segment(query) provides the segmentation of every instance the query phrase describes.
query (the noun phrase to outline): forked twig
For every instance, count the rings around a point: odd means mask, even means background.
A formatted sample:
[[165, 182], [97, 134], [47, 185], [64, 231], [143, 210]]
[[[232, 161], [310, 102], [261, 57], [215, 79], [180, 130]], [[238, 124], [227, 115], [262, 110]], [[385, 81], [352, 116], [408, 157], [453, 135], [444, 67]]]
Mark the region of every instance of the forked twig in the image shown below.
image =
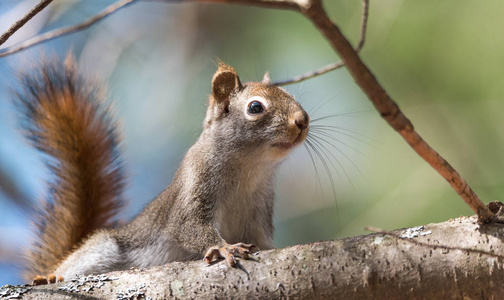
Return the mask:
[[347, 39], [346, 39], [337, 26], [330, 20], [325, 11], [320, 0], [311, 0], [308, 8], [303, 10], [303, 14], [311, 20], [317, 28], [326, 38], [334, 49], [342, 59], [356, 82], [367, 96], [381, 115], [389, 124], [393, 128], [401, 135], [410, 146], [444, 178], [448, 181], [453, 188], [473, 211], [478, 214], [481, 222], [485, 222], [489, 221], [493, 214], [483, 203], [463, 178], [440, 154], [427, 144], [419, 134], [415, 131], [413, 126], [409, 119], [404, 115], [397, 105], [383, 88], [369, 69], [362, 61]]
[[3, 57], [39, 44], [80, 30], [84, 29], [92, 25], [115, 12], [120, 9], [125, 7], [139, 0], [120, 0], [113, 4], [112, 4], [96, 15], [84, 22], [76, 25], [58, 29], [51, 31], [41, 35], [36, 36], [21, 43], [15, 45], [11, 47], [0, 50], [0, 57]]
[[[301, 82], [314, 77], [319, 76], [342, 67], [344, 66], [344, 62], [340, 61], [338, 62], [329, 64], [325, 66], [314, 71], [309, 72], [284, 81], [275, 82], [274, 85], [283, 86]], [[363, 0], [361, 24], [359, 40], [357, 46], [355, 47], [355, 51], [358, 52], [363, 48], [365, 42], [367, 26], [368, 19], [369, 5], [369, 0]]]

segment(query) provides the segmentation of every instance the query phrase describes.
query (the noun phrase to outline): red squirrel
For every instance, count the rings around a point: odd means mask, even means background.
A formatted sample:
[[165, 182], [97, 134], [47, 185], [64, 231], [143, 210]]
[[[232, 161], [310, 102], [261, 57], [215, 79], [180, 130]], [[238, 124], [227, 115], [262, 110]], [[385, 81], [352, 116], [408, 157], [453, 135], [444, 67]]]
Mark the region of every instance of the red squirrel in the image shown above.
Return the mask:
[[247, 260], [254, 246], [261, 250], [274, 248], [273, 237], [274, 175], [281, 161], [297, 146], [305, 141], [309, 128], [309, 116], [290, 94], [271, 83], [267, 73], [261, 82], [242, 83], [236, 71], [230, 66], [220, 63], [211, 83], [211, 92], [201, 135], [197, 141], [187, 152], [171, 184], [135, 218], [127, 224], [112, 228], [110, 220], [121, 206], [125, 178], [118, 148], [120, 137], [113, 117], [105, 101], [105, 94], [99, 83], [80, 75], [70, 55], [63, 64], [56, 60], [45, 62], [35, 70], [21, 74], [21, 85], [14, 99], [24, 114], [24, 125], [27, 137], [37, 148], [51, 157], [49, 164], [55, 179], [49, 183], [48, 200], [38, 224], [40, 235], [29, 254], [29, 263], [25, 278], [39, 284], [72, 279], [78, 274], [96, 274], [135, 267], [142, 268], [177, 261], [201, 259], [208, 263], [217, 258], [224, 258], [231, 266], [235, 266], [237, 256]]

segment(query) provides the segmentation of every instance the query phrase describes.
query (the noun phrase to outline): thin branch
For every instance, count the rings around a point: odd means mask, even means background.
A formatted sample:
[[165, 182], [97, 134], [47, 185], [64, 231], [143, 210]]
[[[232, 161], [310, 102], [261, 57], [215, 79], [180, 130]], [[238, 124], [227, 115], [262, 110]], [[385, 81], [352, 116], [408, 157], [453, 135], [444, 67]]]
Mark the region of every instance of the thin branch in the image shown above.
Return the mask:
[[291, 10], [296, 11], [301, 11], [306, 9], [306, 3], [309, 1], [303, 0], [189, 0], [190, 2], [211, 3], [229, 4], [246, 5], [261, 7], [268, 8]]
[[372, 73], [360, 58], [349, 42], [336, 25], [330, 20], [325, 11], [320, 0], [312, 0], [308, 9], [303, 11], [304, 15], [309, 18], [326, 38], [334, 49], [342, 59], [356, 82], [368, 97], [380, 114], [389, 124], [393, 128], [401, 135], [410, 146], [444, 178], [449, 182], [452, 187], [461, 197], [472, 210], [478, 214], [481, 222], [487, 222], [493, 215], [458, 172], [438, 153], [424, 141], [422, 137], [415, 131], [413, 126], [409, 119], [402, 113], [398, 106], [391, 98], [380, 84]]
[[35, 37], [13, 46], [0, 51], [0, 58], [23, 50], [53, 39], [78, 31], [82, 30], [96, 23], [120, 9], [125, 7], [139, 0], [121, 0], [109, 6], [99, 13], [86, 21], [80, 24], [75, 25], [64, 28], [57, 29]]
[[301, 82], [321, 75], [325, 74], [329, 72], [340, 68], [344, 66], [344, 63], [341, 61], [338, 62], [329, 64], [314, 71], [311, 71], [287, 80], [273, 83], [273, 85], [280, 86], [284, 86]]
[[34, 7], [24, 16], [9, 27], [0, 37], [0, 45], [4, 44], [10, 37], [27, 22], [31, 19], [53, 1], [54, 0], [42, 0]]
[[[340, 61], [338, 62], [329, 64], [325, 66], [314, 71], [309, 72], [285, 81], [275, 82], [274, 85], [283, 86], [301, 82], [302, 81], [313, 78], [314, 77], [319, 76], [342, 67], [344, 66], [344, 62]], [[369, 0], [363, 0], [362, 13], [361, 25], [359, 41], [354, 51], [359, 52], [363, 47], [365, 42], [367, 26], [368, 18], [369, 4]]]
[[369, 12], [369, 0], [364, 0], [363, 2], [362, 13], [362, 17], [360, 33], [359, 41], [357, 46], [355, 49], [356, 52], [360, 52], [364, 45], [366, 37], [367, 27]]
[[342, 67], [344, 66], [344, 63], [341, 61], [338, 62], [329, 64], [314, 71], [311, 71], [287, 80], [273, 83], [275, 85], [280, 86], [284, 86], [301, 82], [324, 74]]

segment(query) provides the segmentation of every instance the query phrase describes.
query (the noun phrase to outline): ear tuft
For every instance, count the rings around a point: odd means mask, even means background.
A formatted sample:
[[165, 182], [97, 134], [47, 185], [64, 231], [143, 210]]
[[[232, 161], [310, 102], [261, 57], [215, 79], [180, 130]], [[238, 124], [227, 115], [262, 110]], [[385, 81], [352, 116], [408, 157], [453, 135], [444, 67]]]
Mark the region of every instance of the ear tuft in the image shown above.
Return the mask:
[[232, 66], [228, 65], [225, 63], [219, 60], [217, 68], [218, 66], [217, 74], [220, 70], [220, 72], [225, 71], [229, 71], [235, 73], [237, 73], [236, 72]]
[[271, 81], [269, 72], [266, 72], [263, 77], [262, 82], [264, 84], [271, 84]]

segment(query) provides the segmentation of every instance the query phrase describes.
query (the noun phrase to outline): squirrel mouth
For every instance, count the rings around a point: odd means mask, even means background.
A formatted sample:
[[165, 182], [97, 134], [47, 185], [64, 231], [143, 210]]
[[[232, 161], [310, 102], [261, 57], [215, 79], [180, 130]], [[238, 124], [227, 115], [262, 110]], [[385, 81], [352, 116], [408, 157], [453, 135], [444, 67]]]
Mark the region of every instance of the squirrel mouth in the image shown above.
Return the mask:
[[300, 144], [304, 141], [303, 132], [300, 132], [300, 133], [293, 142], [281, 142], [275, 143], [271, 146], [278, 148], [286, 150], [288, 150]]
[[291, 148], [295, 145], [293, 143], [287, 142], [279, 142], [281, 143], [276, 143], [272, 145], [274, 147], [284, 149], [286, 150]]

